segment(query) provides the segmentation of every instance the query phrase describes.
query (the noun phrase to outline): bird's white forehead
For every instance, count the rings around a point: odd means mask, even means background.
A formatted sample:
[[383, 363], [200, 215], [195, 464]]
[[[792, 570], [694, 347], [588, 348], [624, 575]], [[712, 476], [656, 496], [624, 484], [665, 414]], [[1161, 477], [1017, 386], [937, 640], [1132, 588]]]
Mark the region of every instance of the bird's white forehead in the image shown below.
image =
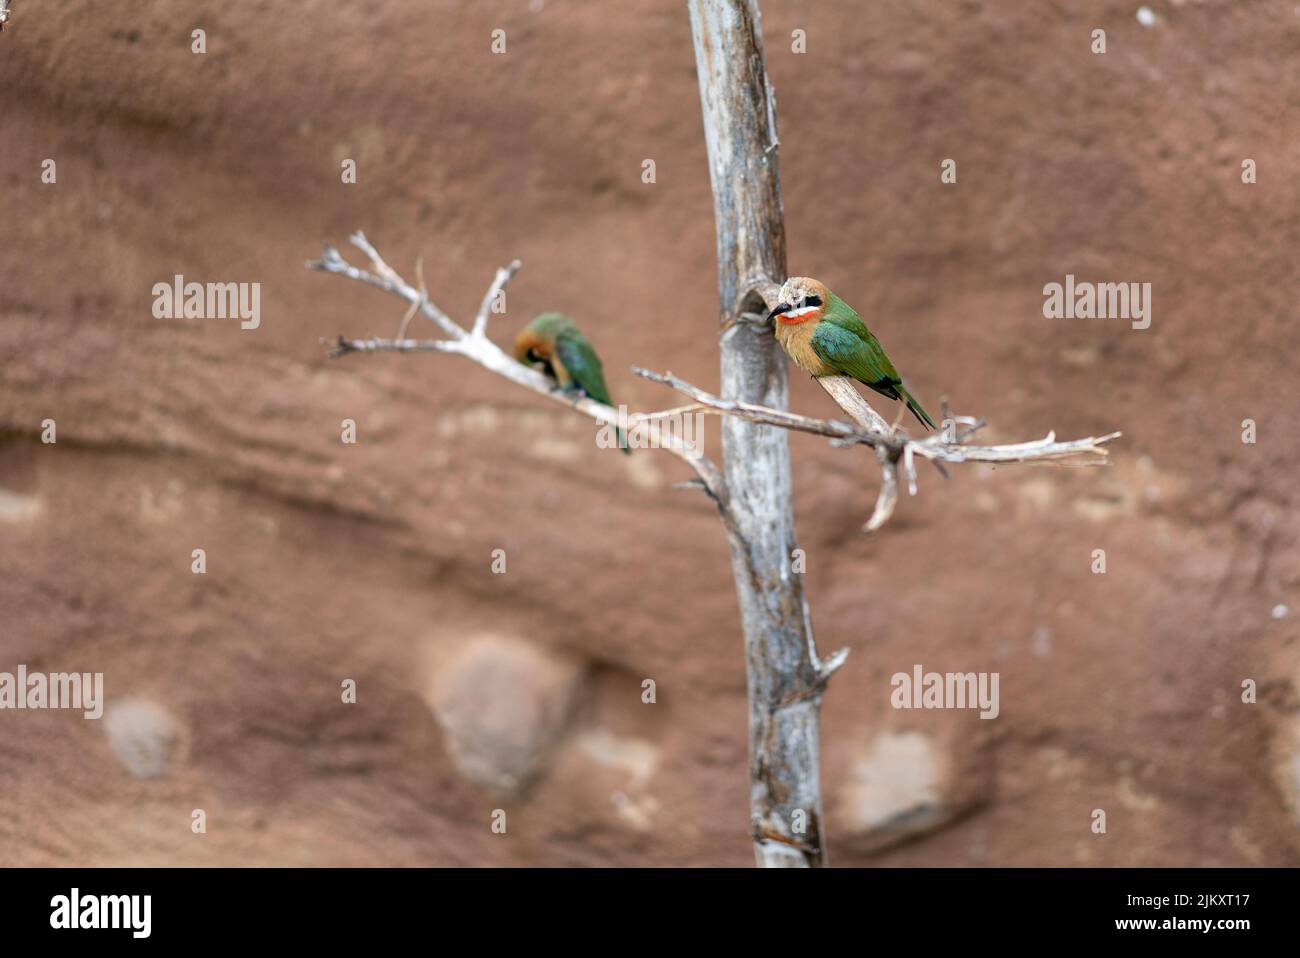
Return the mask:
[[793, 302], [802, 297], [812, 294], [813, 289], [800, 278], [786, 280], [779, 293], [779, 299], [783, 302]]

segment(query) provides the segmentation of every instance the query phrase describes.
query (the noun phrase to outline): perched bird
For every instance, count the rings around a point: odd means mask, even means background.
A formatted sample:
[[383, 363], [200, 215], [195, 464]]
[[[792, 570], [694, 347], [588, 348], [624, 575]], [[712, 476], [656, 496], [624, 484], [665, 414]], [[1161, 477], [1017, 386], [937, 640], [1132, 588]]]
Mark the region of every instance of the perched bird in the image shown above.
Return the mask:
[[775, 321], [776, 336], [785, 351], [797, 365], [815, 377], [838, 375], [851, 377], [889, 398], [902, 401], [921, 422], [932, 429], [937, 428], [935, 422], [905, 387], [895, 367], [856, 311], [817, 280], [804, 277], [794, 277], [787, 280], [779, 292], [778, 303], [768, 316]]
[[[524, 364], [540, 363], [565, 391], [579, 390], [591, 399], [608, 406], [612, 406], [600, 359], [589, 341], [568, 317], [560, 313], [548, 312], [535, 317], [517, 336], [514, 345], [514, 357]], [[631, 454], [623, 428], [617, 428], [618, 444], [625, 454]]]

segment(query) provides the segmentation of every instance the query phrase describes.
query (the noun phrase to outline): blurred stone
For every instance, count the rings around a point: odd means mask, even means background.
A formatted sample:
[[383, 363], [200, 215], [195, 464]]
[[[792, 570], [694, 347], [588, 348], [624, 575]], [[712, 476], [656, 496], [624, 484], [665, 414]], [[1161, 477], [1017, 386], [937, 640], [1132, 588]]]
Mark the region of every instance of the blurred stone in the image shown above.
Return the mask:
[[611, 772], [623, 780], [623, 786], [610, 792], [609, 797], [621, 820], [639, 831], [649, 831], [653, 826], [654, 818], [661, 809], [661, 803], [646, 791], [661, 760], [661, 749], [646, 739], [617, 735], [605, 728], [595, 728], [583, 733], [575, 743], [577, 749], [588, 761], [597, 764], [606, 775], [595, 775], [594, 780], [599, 783]]
[[865, 840], [867, 846], [877, 848], [892, 844], [906, 837], [932, 829], [952, 819], [953, 811], [944, 800], [944, 784], [947, 772], [943, 757], [926, 734], [911, 731], [881, 734], [874, 739], [867, 753], [855, 763], [840, 796], [839, 812], [847, 829]]
[[475, 640], [446, 664], [434, 681], [431, 703], [458, 772], [470, 782], [505, 792], [517, 791], [538, 773], [549, 752], [563, 732], [582, 676], [583, 666], [572, 657], [513, 639], [489, 637]]
[[39, 498], [0, 488], [0, 521], [18, 523], [31, 521], [39, 516], [43, 509], [43, 503]]
[[606, 728], [597, 728], [588, 731], [579, 738], [577, 745], [584, 754], [597, 763], [605, 767], [618, 769], [628, 774], [632, 787], [639, 787], [649, 781], [661, 758], [660, 748], [644, 739], [616, 735]]
[[178, 737], [178, 725], [170, 712], [156, 703], [142, 699], [127, 699], [107, 705], [103, 722], [111, 750], [124, 767], [137, 778], [151, 778], [159, 776], [166, 771]]

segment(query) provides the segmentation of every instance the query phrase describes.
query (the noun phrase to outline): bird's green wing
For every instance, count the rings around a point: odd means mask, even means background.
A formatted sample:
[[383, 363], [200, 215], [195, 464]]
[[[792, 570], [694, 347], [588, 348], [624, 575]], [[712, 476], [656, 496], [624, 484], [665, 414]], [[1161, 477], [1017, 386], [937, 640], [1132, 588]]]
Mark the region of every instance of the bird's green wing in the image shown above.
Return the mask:
[[919, 421], [933, 429], [937, 428], [933, 419], [903, 385], [901, 378], [876, 338], [868, 329], [857, 313], [832, 294], [832, 302], [811, 337], [811, 346], [824, 363], [841, 373], [857, 379], [888, 398], [904, 401]]
[[606, 405], [612, 405], [604, 376], [601, 362], [590, 342], [575, 328], [560, 333], [555, 340], [555, 353], [574, 381], [592, 399]]
[[855, 314], [856, 329], [844, 322], [828, 318], [819, 323], [811, 338], [812, 348], [822, 361], [841, 374], [850, 376], [892, 398], [898, 398], [894, 387], [901, 383], [901, 378], [876, 339]]

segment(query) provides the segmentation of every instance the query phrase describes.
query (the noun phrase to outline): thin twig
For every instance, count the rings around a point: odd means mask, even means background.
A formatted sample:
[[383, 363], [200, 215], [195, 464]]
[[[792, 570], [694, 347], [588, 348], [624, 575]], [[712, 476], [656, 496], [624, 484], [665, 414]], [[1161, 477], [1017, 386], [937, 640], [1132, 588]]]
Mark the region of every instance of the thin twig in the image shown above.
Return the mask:
[[332, 358], [337, 358], [348, 353], [355, 352], [462, 352], [457, 341], [439, 340], [387, 339], [376, 337], [367, 339], [349, 340], [340, 336], [335, 340], [321, 340], [334, 344], [328, 355]]
[[469, 334], [454, 322], [435, 304], [405, 281], [386, 265], [362, 233], [358, 231], [350, 238], [353, 244], [364, 251], [370, 256], [375, 273], [350, 265], [335, 247], [326, 244], [320, 259], [306, 262], [309, 268], [344, 276], [398, 295], [409, 303], [418, 303], [422, 312], [453, 339], [461, 339]]
[[692, 403], [687, 405], [672, 408], [650, 413], [637, 413], [629, 416], [628, 421], [633, 424], [643, 422], [647, 422], [700, 412], [715, 415], [722, 415], [721, 411], [709, 407], [701, 403]]
[[517, 258], [509, 266], [499, 269], [493, 281], [483, 299], [475, 319], [472, 335], [484, 337], [490, 312], [494, 302], [521, 267], [521, 263]]
[[428, 298], [422, 267], [422, 258], [416, 261], [416, 272], [419, 289], [420, 298], [418, 302], [412, 303], [402, 320], [396, 338], [401, 340], [406, 338], [406, 334], [410, 321], [417, 311], [421, 311]]
[[707, 392], [668, 372], [662, 374], [635, 366], [631, 370], [637, 375], [670, 387], [696, 400], [695, 404], [707, 407], [721, 414], [730, 415], [753, 422], [841, 439], [874, 443], [887, 437], [865, 433], [844, 422], [813, 419], [785, 411], [739, 401], [727, 400]]

